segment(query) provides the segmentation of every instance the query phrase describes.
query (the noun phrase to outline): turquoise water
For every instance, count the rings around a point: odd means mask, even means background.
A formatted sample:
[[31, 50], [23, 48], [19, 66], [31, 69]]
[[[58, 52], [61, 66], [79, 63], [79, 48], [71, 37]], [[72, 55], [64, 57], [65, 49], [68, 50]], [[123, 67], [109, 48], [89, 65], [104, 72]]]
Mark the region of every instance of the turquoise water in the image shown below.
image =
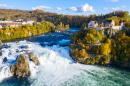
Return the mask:
[[[70, 40], [71, 36], [58, 33], [47, 33], [49, 34], [45, 34], [38, 36], [22, 39], [19, 43], [11, 42], [5, 43], [10, 47], [6, 48], [2, 48], [2, 54], [3, 54], [0, 58], [0, 86], [130, 86], [130, 69], [128, 69], [110, 66], [87, 65], [79, 64], [75, 64], [73, 60], [69, 55], [69, 47], [68, 47]], [[33, 54], [38, 57], [39, 61], [39, 65], [35, 66], [34, 62], [29, 61], [29, 66], [31, 73], [30, 77], [21, 79], [17, 79], [16, 77], [13, 77], [9, 70], [10, 65], [14, 63], [16, 63], [16, 57], [20, 54], [26, 54], [31, 51], [35, 53]], [[70, 28], [69, 32], [70, 31], [75, 33], [80, 28]], [[8, 59], [7, 63], [3, 64], [2, 61], [4, 57], [7, 57]], [[15, 51], [19, 50], [19, 52]]]

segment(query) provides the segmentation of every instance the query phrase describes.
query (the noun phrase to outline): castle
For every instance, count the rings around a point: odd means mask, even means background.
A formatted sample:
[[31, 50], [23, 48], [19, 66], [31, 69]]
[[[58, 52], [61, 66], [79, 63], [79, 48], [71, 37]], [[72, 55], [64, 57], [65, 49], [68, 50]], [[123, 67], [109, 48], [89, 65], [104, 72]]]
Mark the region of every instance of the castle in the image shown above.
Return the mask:
[[[123, 26], [123, 22], [121, 21], [119, 22], [119, 26], [115, 26], [115, 24], [114, 20], [106, 20], [104, 21], [98, 21], [100, 22], [94, 21], [90, 21], [88, 24], [88, 28], [94, 28], [98, 30], [100, 30], [104, 28], [106, 29], [107, 28], [111, 28], [117, 30], [122, 30], [124, 25]], [[101, 25], [103, 26], [100, 26]]]

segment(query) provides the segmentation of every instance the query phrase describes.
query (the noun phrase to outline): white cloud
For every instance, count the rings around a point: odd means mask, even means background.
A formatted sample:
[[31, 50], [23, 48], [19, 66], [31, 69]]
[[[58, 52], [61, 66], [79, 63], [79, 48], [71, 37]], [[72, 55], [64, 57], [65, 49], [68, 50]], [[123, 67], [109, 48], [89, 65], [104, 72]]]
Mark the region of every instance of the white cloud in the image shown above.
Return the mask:
[[104, 8], [104, 10], [108, 10], [108, 8]]
[[41, 9], [41, 10], [52, 9], [51, 7], [44, 6], [40, 5], [42, 6], [32, 7], [32, 10]]
[[112, 8], [112, 10], [120, 10], [120, 7], [115, 7], [117, 8]]
[[10, 6], [5, 5], [7, 4], [0, 4], [0, 8], [4, 9], [11, 8], [13, 7]]
[[119, 6], [121, 7], [109, 8], [104, 8], [104, 10], [111, 10], [111, 9], [115, 11], [116, 10], [123, 10], [121, 9], [126, 8], [126, 6]]
[[122, 8], [126, 8], [126, 6], [121, 6]]
[[66, 10], [68, 10], [76, 12], [95, 12], [95, 11], [92, 6], [89, 6], [89, 4], [84, 4], [86, 5], [82, 5], [78, 7], [70, 7]]
[[76, 7], [70, 7], [66, 10], [73, 11], [75, 11], [76, 13], [77, 9]]
[[56, 10], [54, 11], [58, 11], [57, 12], [61, 10], [61, 8], [60, 7], [56, 7]]
[[81, 12], [95, 12], [95, 11], [92, 6], [90, 6], [87, 4], [83, 5], [82, 5], [77, 8], [78, 10], [76, 11]]
[[111, 0], [111, 2], [118, 2], [120, 0]]

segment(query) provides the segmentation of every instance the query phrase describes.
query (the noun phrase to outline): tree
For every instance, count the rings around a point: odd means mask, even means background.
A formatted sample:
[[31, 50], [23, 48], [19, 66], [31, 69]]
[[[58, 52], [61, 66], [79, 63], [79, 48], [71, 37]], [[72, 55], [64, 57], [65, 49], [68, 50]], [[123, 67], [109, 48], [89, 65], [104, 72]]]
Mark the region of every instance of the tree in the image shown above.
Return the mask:
[[101, 50], [101, 55], [108, 55], [111, 51], [109, 44], [106, 43], [101, 45], [101, 49], [100, 52]]
[[60, 26], [63, 27], [62, 22], [60, 22]]
[[8, 25], [4, 27], [6, 28], [5, 29], [6, 33], [8, 33], [9, 29]]
[[125, 23], [125, 26], [128, 28], [130, 28], [130, 22], [126, 22], [128, 23]]
[[111, 45], [111, 41], [112, 40], [108, 39], [106, 41], [107, 44]]
[[2, 41], [0, 39], [0, 45], [2, 45]]
[[103, 27], [105, 25], [101, 24], [100, 23], [100, 27]]
[[83, 49], [79, 51], [81, 59], [82, 58], [86, 58], [88, 55], [85, 49]]

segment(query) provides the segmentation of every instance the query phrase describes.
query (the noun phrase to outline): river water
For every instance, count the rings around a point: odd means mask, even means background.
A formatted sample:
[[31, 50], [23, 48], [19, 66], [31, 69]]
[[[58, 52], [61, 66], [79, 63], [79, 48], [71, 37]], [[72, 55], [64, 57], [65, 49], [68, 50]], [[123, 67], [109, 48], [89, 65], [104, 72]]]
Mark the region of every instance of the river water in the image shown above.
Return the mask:
[[[69, 47], [68, 47], [70, 40], [71, 36], [62, 34], [60, 33], [48, 33], [46, 34], [40, 35], [38, 36], [21, 39], [19, 43], [11, 42], [7, 42], [5, 43], [9, 46], [2, 49], [2, 56], [0, 56], [0, 86], [130, 86], [130, 71], [129, 69], [113, 67], [111, 66], [88, 65], [79, 64], [75, 64], [72, 58], [70, 57], [69, 52]], [[39, 65], [37, 66], [31, 61], [29, 61], [29, 66], [31, 73], [30, 77], [21, 79], [18, 79], [11, 74], [9, 69], [11, 64], [16, 63], [16, 58], [21, 54], [27, 54], [31, 51], [35, 53], [34, 54], [39, 60]], [[80, 29], [78, 28], [70, 28], [69, 31], [74, 33], [78, 31]], [[7, 63], [2, 63], [4, 57], [7, 57], [8, 59]]]

